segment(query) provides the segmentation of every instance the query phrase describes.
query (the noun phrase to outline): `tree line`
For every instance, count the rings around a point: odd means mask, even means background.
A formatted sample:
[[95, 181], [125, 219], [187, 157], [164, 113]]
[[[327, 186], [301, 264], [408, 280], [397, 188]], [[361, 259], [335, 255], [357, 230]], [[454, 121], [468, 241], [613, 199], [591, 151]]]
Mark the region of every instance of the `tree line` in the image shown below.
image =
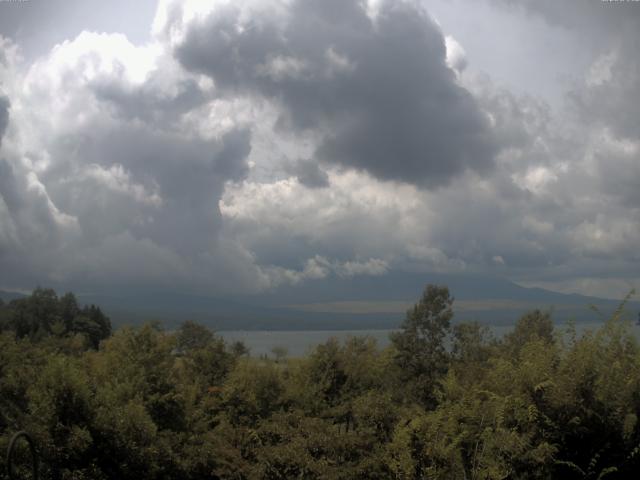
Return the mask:
[[315, 348], [306, 357], [288, 359], [252, 358], [242, 343], [228, 344], [201, 324], [186, 322], [175, 332], [166, 332], [157, 324], [121, 328], [112, 333], [108, 318], [96, 307], [79, 307], [71, 293], [58, 298], [53, 291], [38, 289], [29, 297], [0, 306], [0, 449], [5, 449], [13, 432], [24, 428], [35, 438], [42, 463], [43, 478], [64, 479], [549, 479], [635, 478], [640, 467], [640, 349], [621, 308], [598, 329], [579, 336], [571, 324], [561, 329], [554, 327], [550, 312], [535, 310], [518, 319], [513, 332], [498, 340], [480, 323], [453, 323], [453, 300], [447, 288], [430, 284], [384, 350], [370, 337], [353, 337], [341, 343], [333, 338]]

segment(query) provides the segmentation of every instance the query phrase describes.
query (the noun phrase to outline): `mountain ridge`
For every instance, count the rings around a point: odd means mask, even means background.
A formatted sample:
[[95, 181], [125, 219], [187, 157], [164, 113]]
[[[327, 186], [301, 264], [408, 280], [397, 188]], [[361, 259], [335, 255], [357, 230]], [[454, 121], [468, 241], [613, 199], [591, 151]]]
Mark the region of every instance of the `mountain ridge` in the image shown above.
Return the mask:
[[[167, 291], [84, 293], [75, 294], [81, 304], [97, 304], [111, 317], [114, 325], [137, 324], [156, 319], [168, 328], [176, 328], [183, 320], [195, 320], [218, 330], [358, 330], [397, 328], [403, 319], [407, 309], [417, 302], [425, 285], [430, 283], [448, 286], [454, 299], [454, 320], [476, 320], [482, 323], [497, 325], [513, 325], [522, 314], [535, 308], [552, 310], [557, 324], [572, 318], [578, 322], [593, 321], [600, 318], [589, 306], [596, 305], [605, 316], [614, 311], [621, 301], [576, 294], [565, 294], [536, 287], [524, 287], [504, 278], [475, 275], [392, 272], [384, 276], [351, 278], [343, 277], [314, 280], [295, 286], [288, 285], [262, 294], [223, 298], [198, 294]], [[0, 296], [5, 302], [24, 297], [22, 293], [0, 290]], [[627, 304], [628, 310], [640, 311], [640, 303], [632, 301]]]
[[[82, 303], [94, 303], [104, 307], [117, 323], [137, 323], [151, 319], [158, 320], [172, 327], [187, 319], [199, 321], [219, 330], [322, 330], [396, 328], [401, 323], [407, 308], [417, 302], [425, 285], [431, 283], [448, 285], [454, 299], [455, 318], [459, 320], [475, 320], [485, 323], [502, 325], [513, 324], [525, 312], [536, 308], [553, 310], [558, 323], [573, 317], [578, 322], [595, 320], [599, 318], [589, 307], [594, 303], [607, 315], [614, 311], [621, 301], [574, 294], [565, 294], [536, 287], [523, 287], [503, 278], [472, 275], [417, 274], [394, 274], [383, 277], [336, 278], [310, 281], [303, 285], [282, 287], [274, 291], [251, 296], [237, 296], [226, 298], [175, 292], [149, 292], [136, 296], [123, 293], [116, 295], [78, 295]], [[335, 304], [364, 305], [364, 311], [359, 312], [353, 309], [336, 309]], [[640, 310], [640, 303], [629, 302], [629, 309]], [[385, 308], [376, 311], [376, 304], [385, 304]]]

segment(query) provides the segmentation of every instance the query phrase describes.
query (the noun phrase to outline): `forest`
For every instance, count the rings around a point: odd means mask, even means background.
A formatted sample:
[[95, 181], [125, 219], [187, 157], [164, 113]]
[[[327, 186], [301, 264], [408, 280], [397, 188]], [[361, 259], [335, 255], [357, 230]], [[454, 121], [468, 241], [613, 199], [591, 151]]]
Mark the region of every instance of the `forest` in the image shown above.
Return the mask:
[[[514, 330], [502, 338], [493, 338], [487, 327], [477, 323], [460, 323], [453, 318], [453, 299], [447, 287], [429, 284], [383, 350], [369, 337], [355, 337], [341, 343], [333, 339], [316, 347], [305, 358], [253, 358], [242, 343], [227, 344], [205, 326], [186, 320], [176, 331], [166, 331], [157, 322], [112, 330], [108, 317], [96, 306], [81, 307], [71, 292], [60, 297], [52, 290], [36, 289], [31, 296], [0, 304], [0, 452], [5, 452], [13, 433], [23, 429], [35, 440], [42, 479], [551, 479], [603, 479], [637, 478], [640, 466], [640, 348], [624, 312], [624, 304], [596, 330], [578, 336], [572, 323], [557, 328], [549, 311], [534, 310], [515, 320]], [[7, 477], [4, 455], [0, 461], [0, 478]], [[18, 454], [17, 462], [27, 462], [26, 451]]]

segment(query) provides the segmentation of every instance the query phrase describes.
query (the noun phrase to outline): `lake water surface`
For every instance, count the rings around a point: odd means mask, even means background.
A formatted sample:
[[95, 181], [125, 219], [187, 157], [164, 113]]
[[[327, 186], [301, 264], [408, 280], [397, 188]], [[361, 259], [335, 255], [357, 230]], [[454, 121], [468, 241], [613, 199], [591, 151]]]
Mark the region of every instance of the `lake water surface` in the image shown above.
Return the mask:
[[[319, 344], [326, 342], [329, 338], [334, 337], [341, 341], [353, 336], [369, 336], [375, 339], [379, 347], [384, 348], [389, 344], [389, 334], [394, 330], [327, 330], [325, 331], [222, 331], [216, 332], [229, 342], [241, 340], [250, 350], [251, 356], [259, 356], [264, 354], [272, 355], [272, 349], [276, 347], [282, 347], [286, 349], [290, 357], [303, 357]], [[579, 335], [588, 330], [593, 330], [602, 326], [602, 322], [576, 323], [576, 330]], [[501, 337], [512, 330], [514, 326], [489, 326], [494, 336]], [[636, 324], [632, 328], [636, 338], [640, 338], [640, 328]], [[563, 330], [565, 326], [556, 326], [556, 330]]]

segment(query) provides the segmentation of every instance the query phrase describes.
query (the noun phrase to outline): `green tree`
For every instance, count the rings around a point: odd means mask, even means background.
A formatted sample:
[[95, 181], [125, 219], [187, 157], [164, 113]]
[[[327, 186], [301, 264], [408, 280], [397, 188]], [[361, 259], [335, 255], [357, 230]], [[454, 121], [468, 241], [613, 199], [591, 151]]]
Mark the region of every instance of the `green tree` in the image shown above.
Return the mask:
[[7, 330], [11, 327], [11, 312], [8, 307], [0, 297], [0, 333]]
[[223, 387], [222, 394], [222, 399], [225, 409], [225, 415], [233, 425], [255, 426], [259, 420], [268, 417], [283, 405], [283, 397], [284, 387], [283, 380], [280, 370], [272, 363], [258, 364], [249, 360], [240, 361], [230, 373]]
[[60, 297], [58, 308], [60, 316], [65, 328], [65, 333], [72, 332], [74, 329], [74, 322], [77, 316], [80, 315], [80, 308], [74, 293], [69, 292]]
[[209, 328], [196, 322], [188, 320], [181, 324], [177, 332], [177, 348], [183, 352], [203, 348], [210, 344], [214, 339], [214, 335]]
[[90, 346], [97, 349], [100, 342], [110, 336], [112, 331], [110, 320], [97, 306], [93, 305], [80, 308], [75, 297], [72, 293], [68, 293], [59, 298], [54, 290], [37, 287], [29, 297], [12, 300], [5, 309], [0, 309], [4, 317], [5, 329], [11, 329], [18, 338], [28, 338], [38, 340], [52, 335], [56, 337], [79, 334], [85, 335]]
[[244, 342], [237, 340], [232, 343], [230, 347], [230, 351], [235, 358], [239, 358], [244, 356], [248, 356], [250, 353], [250, 349], [246, 346]]
[[463, 322], [453, 326], [451, 355], [452, 359], [452, 366], [460, 380], [466, 383], [472, 384], [478, 381], [486, 370], [487, 363], [496, 351], [497, 343], [491, 334], [489, 327], [475, 322]]
[[58, 309], [58, 298], [55, 292], [51, 289], [45, 289], [38, 287], [32, 293], [29, 297], [12, 300], [8, 306], [12, 310], [11, 323], [11, 328], [19, 338], [27, 337], [38, 339], [51, 334], [51, 329], [53, 325], [60, 321]]
[[90, 305], [82, 309], [73, 319], [71, 333], [80, 333], [86, 335], [92, 347], [97, 349], [101, 341], [107, 338], [111, 335], [111, 326], [110, 319], [104, 315], [100, 308], [94, 305]]
[[271, 352], [274, 356], [276, 363], [280, 363], [287, 357], [288, 353], [288, 351], [286, 347], [280, 346], [276, 346], [271, 349]]
[[550, 311], [542, 311], [537, 309], [523, 315], [518, 321], [513, 331], [505, 336], [504, 342], [507, 348], [515, 354], [528, 342], [535, 339], [539, 339], [548, 344], [554, 343], [554, 328]]
[[413, 308], [408, 311], [400, 331], [392, 334], [391, 339], [396, 351], [395, 356], [395, 361], [398, 367], [398, 373], [400, 380], [410, 386], [413, 396], [429, 408], [433, 408], [436, 404], [436, 392], [438, 380], [447, 372], [449, 357], [445, 344], [445, 338], [450, 332], [450, 323], [453, 316], [452, 304], [453, 300], [446, 286], [427, 285], [421, 299]]

